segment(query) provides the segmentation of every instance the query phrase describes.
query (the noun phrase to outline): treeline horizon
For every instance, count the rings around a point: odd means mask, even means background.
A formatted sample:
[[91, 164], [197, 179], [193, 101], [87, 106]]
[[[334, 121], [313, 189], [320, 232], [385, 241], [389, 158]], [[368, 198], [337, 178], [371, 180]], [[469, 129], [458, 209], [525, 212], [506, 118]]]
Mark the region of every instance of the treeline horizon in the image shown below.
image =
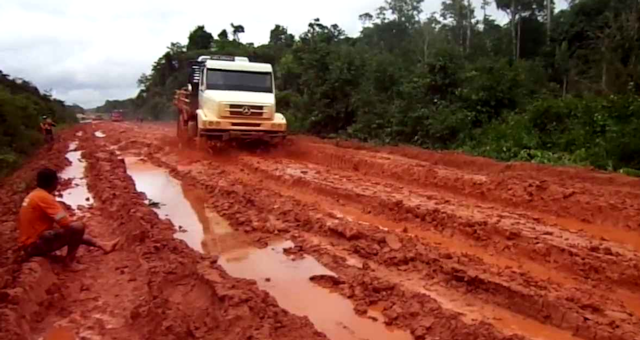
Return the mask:
[[[134, 98], [106, 103], [105, 109], [121, 109], [153, 119], [173, 119], [176, 114], [171, 102], [175, 90], [186, 85], [189, 61], [201, 55], [221, 54], [249, 57], [252, 61], [272, 63], [275, 69], [278, 110], [287, 116], [291, 131], [330, 137], [342, 137], [383, 144], [410, 144], [437, 150], [456, 150], [506, 161], [516, 160], [558, 164], [576, 164], [610, 170], [632, 172], [640, 167], [640, 103], [638, 99], [640, 68], [640, 22], [638, 0], [571, 0], [567, 8], [556, 12], [554, 0], [483, 0], [480, 17], [470, 0], [444, 0], [438, 13], [422, 13], [422, 0], [386, 0], [377, 7], [353, 20], [361, 20], [363, 28], [359, 35], [350, 38], [337, 24], [327, 25], [317, 19], [309, 23], [307, 31], [296, 37], [280, 24], [271, 29], [268, 43], [258, 46], [242, 43], [243, 25], [235, 24], [215, 35], [198, 25], [189, 35], [187, 45], [172, 42], [166, 51], [138, 81], [140, 91]], [[510, 20], [503, 25], [486, 13], [493, 6], [505, 13]]]

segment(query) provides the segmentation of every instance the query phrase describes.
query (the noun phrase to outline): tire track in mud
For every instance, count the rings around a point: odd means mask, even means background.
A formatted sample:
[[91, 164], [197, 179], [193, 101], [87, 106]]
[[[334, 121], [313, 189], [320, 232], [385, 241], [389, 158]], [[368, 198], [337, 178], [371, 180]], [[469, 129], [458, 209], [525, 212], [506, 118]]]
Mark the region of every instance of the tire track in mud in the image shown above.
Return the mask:
[[[69, 272], [45, 259], [36, 259], [23, 264], [3, 262], [3, 271], [16, 269], [11, 275], [15, 280], [3, 282], [0, 293], [0, 339], [25, 339], [57, 337], [68, 339], [193, 339], [197, 338], [218, 339], [326, 339], [325, 335], [317, 331], [308, 319], [290, 314], [278, 306], [273, 297], [257, 288], [254, 282], [230, 277], [216, 263], [216, 258], [199, 255], [181, 241], [174, 238], [175, 227], [168, 221], [160, 220], [156, 213], [145, 203], [144, 196], [137, 192], [124, 164], [106, 144], [92, 137], [94, 130], [90, 125], [75, 128], [85, 131], [84, 136], [79, 138], [82, 155], [87, 165], [85, 174], [89, 190], [95, 199], [95, 207], [88, 209], [79, 209], [90, 233], [97, 236], [119, 235], [122, 239], [119, 250], [107, 256], [100, 255], [91, 250], [82, 249], [77, 259], [92, 267], [78, 272]], [[58, 168], [64, 157], [64, 152], [56, 152], [56, 158], [48, 156], [27, 166], [30, 175], [50, 162]], [[66, 148], [66, 142], [55, 146], [55, 150]], [[1, 240], [14, 245], [14, 240], [5, 238]], [[68, 130], [63, 133], [68, 137], [75, 131]], [[10, 200], [20, 202], [20, 198], [12, 196]], [[25, 176], [25, 181], [31, 182], [32, 178]], [[7, 186], [4, 182], [0, 190], [4, 190]]]
[[[489, 300], [495, 300], [491, 303], [497, 303], [496, 297], [503, 296], [502, 304], [511, 307], [514, 301], [519, 301], [518, 307], [528, 306], [517, 311], [527, 316], [530, 316], [546, 322], [546, 314], [554, 310], [562, 310], [563, 314], [556, 313], [551, 317], [557, 319], [558, 326], [572, 330], [576, 329], [576, 323], [585, 313], [579, 311], [573, 314], [567, 312], [569, 309], [555, 303], [553, 297], [545, 299], [538, 295], [531, 295], [514, 289], [514, 287], [498, 281], [494, 278], [487, 280], [480, 277], [475, 273], [466, 271], [465, 268], [469, 267], [473, 267], [474, 259], [468, 259], [459, 266], [453, 265], [437, 265], [431, 264], [426, 267], [437, 267], [428, 269], [418, 268], [413, 268], [414, 270], [425, 271], [435, 271], [436, 275], [441, 274], [448, 273], [448, 275], [441, 275], [437, 278], [447, 281], [460, 281], [464, 282], [469, 281], [469, 283], [463, 286], [460, 293], [455, 295], [461, 296], [465, 294], [470, 290], [475, 292], [478, 296], [483, 290]], [[328, 236], [336, 232], [349, 239], [348, 243], [355, 247], [353, 252], [369, 258], [377, 254], [380, 248], [377, 244], [380, 240], [385, 240], [385, 236], [380, 236], [379, 229], [370, 226], [366, 231], [364, 226], [357, 227], [341, 226], [335, 226], [333, 229], [330, 225]], [[400, 256], [400, 259], [389, 259], [384, 257], [378, 262], [381, 264], [401, 267], [413, 263], [414, 259], [404, 257]], [[418, 260], [423, 263], [440, 262], [440, 258], [450, 259], [456, 261], [450, 253], [432, 255]], [[230, 181], [235, 183], [236, 190], [230, 190], [224, 194], [225, 202], [234, 202], [241, 207], [243, 206], [241, 199], [230, 199], [231, 192], [236, 192], [248, 189], [239, 189], [236, 181]], [[188, 172], [178, 171], [174, 170], [174, 174], [182, 178], [193, 185], [198, 185], [198, 181], [188, 177]], [[202, 175], [207, 178], [224, 178], [225, 176], [221, 174], [221, 170], [217, 169], [214, 173], [210, 172]], [[263, 191], [261, 193], [254, 196], [268, 198], [267, 202], [278, 202], [277, 206], [281, 205], [278, 199], [271, 197]], [[314, 217], [306, 216], [300, 218], [308, 224], [315, 225], [322, 225], [322, 221], [315, 220], [311, 222], [303, 220]], [[375, 235], [375, 238], [366, 240], [366, 241], [358, 244], [358, 239], [362, 238], [362, 235]], [[316, 234], [325, 233], [327, 226], [323, 226], [312, 232]], [[269, 207], [264, 207], [260, 208], [255, 201], [251, 203], [252, 208], [261, 211]], [[544, 300], [542, 310], [529, 307], [537, 304]], [[221, 184], [219, 181], [215, 186], [217, 191], [216, 196], [212, 196], [212, 199], [220, 194]], [[374, 253], [367, 251], [367, 245], [376, 244]], [[156, 159], [155, 161], [160, 165], [168, 168], [172, 168], [172, 166]], [[314, 207], [297, 208], [304, 211], [313, 211]], [[254, 221], [250, 224], [254, 226], [264, 224], [259, 222]], [[228, 218], [233, 218], [233, 214], [224, 214]], [[593, 326], [581, 326], [586, 329], [591, 329]], [[291, 207], [286, 207], [287, 211], [296, 209]], [[331, 263], [323, 263], [331, 268]], [[588, 331], [579, 331], [586, 335]], [[460, 258], [456, 259], [459, 263]], [[270, 231], [268, 227], [266, 232]], [[360, 229], [359, 233], [356, 229]], [[425, 284], [429, 281], [425, 280]]]
[[577, 168], [557, 168], [524, 163], [499, 163], [486, 159], [447, 152], [441, 153], [424, 150], [417, 151], [411, 148], [382, 148], [381, 152], [369, 147], [352, 150], [355, 144], [336, 142], [337, 147], [308, 138], [302, 138], [300, 145], [276, 153], [282, 157], [297, 161], [302, 161], [332, 168], [339, 169], [385, 180], [390, 178], [405, 184], [436, 188], [443, 191], [485, 202], [494, 202], [508, 208], [518, 206], [552, 216], [566, 217], [585, 222], [640, 230], [640, 180], [616, 174], [605, 174]]
[[[560, 285], [578, 286], [591, 283], [592, 277], [588, 271], [586, 279], [579, 283], [572, 276], [567, 276], [547, 268], [550, 264], [545, 253], [539, 254], [542, 244], [537, 236], [532, 237], [531, 245], [520, 246], [517, 242], [523, 242], [521, 227], [512, 232], [511, 226], [507, 229], [491, 228], [484, 221], [490, 219], [469, 222], [455, 214], [443, 213], [439, 208], [425, 212], [411, 207], [407, 208], [403, 202], [397, 200], [393, 201], [377, 198], [371, 199], [370, 195], [358, 195], [345, 193], [348, 189], [344, 186], [338, 189], [334, 186], [319, 185], [317, 181], [308, 180], [297, 176], [270, 175], [272, 179], [281, 186], [284, 182], [299, 189], [287, 192], [304, 201], [310, 195], [301, 195], [300, 191], [311, 188], [316, 193], [322, 193], [328, 196], [336, 196], [348, 203], [349, 208], [333, 205], [329, 210], [342, 212], [359, 220], [381, 225], [387, 228], [410, 233], [439, 244], [481, 257], [483, 261], [505, 268], [519, 267], [542, 280], [548, 280]], [[619, 301], [623, 301], [630, 310], [640, 317], [640, 297], [624, 289], [613, 292]], [[581, 265], [582, 257], [571, 249], [567, 260], [561, 256], [556, 262], [568, 261], [566, 262], [579, 261], [579, 268], [590, 270], [590, 266]], [[371, 207], [379, 207], [382, 211], [373, 218], [361, 212], [377, 210]], [[603, 248], [592, 246], [587, 247], [589, 252], [609, 249], [606, 244], [598, 244]], [[457, 234], [467, 239], [451, 239], [450, 236]], [[543, 233], [550, 233], [549, 227], [543, 226]], [[384, 216], [393, 216], [395, 221], [388, 221]], [[495, 242], [497, 236], [503, 237], [503, 242]], [[560, 255], [566, 250], [561, 242]], [[570, 274], [575, 272], [574, 267], [568, 266]], [[448, 200], [442, 205], [449, 204], [455, 205], [452, 200]], [[610, 290], [600, 284], [596, 288]], [[323, 176], [328, 176], [328, 170], [324, 169]], [[469, 242], [478, 243], [477, 247], [469, 244]], [[425, 225], [425, 215], [430, 215]], [[539, 224], [538, 219], [533, 219], [534, 224]], [[349, 180], [348, 186], [352, 186], [354, 182]], [[520, 257], [516, 256], [517, 261], [511, 260], [519, 253]], [[530, 256], [535, 262], [525, 259]], [[486, 240], [495, 241], [487, 244]], [[301, 170], [307, 174], [311, 171]], [[606, 278], [602, 282], [609, 283]], [[626, 282], [636, 282], [632, 279]], [[523, 215], [526, 220], [530, 217]], [[457, 231], [452, 233], [452, 229]]]
[[[254, 282], [230, 277], [216, 262], [218, 258], [200, 255], [188, 247], [185, 243], [174, 238], [176, 227], [167, 220], [162, 220], [143, 202], [144, 196], [137, 191], [134, 183], [127, 171], [124, 161], [118, 158], [114, 151], [93, 152], [89, 157], [89, 172], [95, 175], [89, 177], [89, 183], [98, 194], [95, 200], [108, 208], [113, 221], [119, 224], [127, 243], [136, 246], [136, 252], [150, 273], [147, 283], [150, 294], [137, 300], [131, 315], [132, 321], [143, 330], [146, 338], [165, 339], [207, 338], [218, 339], [243, 339], [247, 338], [268, 339], [327, 339], [324, 335], [316, 330], [308, 319], [293, 315], [280, 308], [271, 296], [257, 288]], [[103, 179], [106, 172], [112, 175], [108, 182]], [[141, 224], [136, 228], [131, 224], [137, 222]], [[104, 144], [96, 149], [107, 149]]]
[[312, 187], [320, 192], [341, 197], [352, 205], [359, 205], [359, 202], [367, 202], [370, 206], [363, 208], [368, 212], [377, 212], [383, 216], [390, 216], [400, 222], [425, 222], [429, 228], [444, 230], [454, 228], [468, 238], [481, 241], [494, 241], [495, 252], [518, 252], [522, 255], [564, 271], [590, 279], [597, 279], [602, 275], [601, 282], [618, 282], [621, 286], [635, 289], [639, 283], [639, 270], [640, 256], [631, 248], [612, 242], [592, 239], [588, 237], [547, 225], [540, 219], [520, 213], [513, 213], [490, 206], [470, 204], [452, 197], [445, 197], [429, 191], [410, 189], [388, 182], [371, 182], [361, 178], [344, 174], [334, 174], [332, 170], [295, 164], [275, 164], [254, 161], [243, 164], [272, 176], [277, 181]]
[[[442, 247], [425, 235], [410, 235], [415, 226], [425, 226], [421, 218], [402, 205], [391, 211], [362, 211], [361, 207], [368, 204], [380, 205], [379, 199], [393, 194], [351, 193], [353, 178], [348, 175], [335, 183], [349, 183], [338, 188], [324, 185], [332, 171], [323, 167], [321, 185], [305, 179], [292, 179], [273, 169], [271, 165], [281, 166], [289, 161], [275, 159], [267, 169], [260, 168], [252, 157], [213, 157], [194, 154], [186, 158], [177, 154], [177, 150], [146, 142], [129, 142], [136, 137], [130, 136], [114, 141], [136, 149], [146, 148], [145, 154], [158, 165], [172, 169], [172, 173], [190, 186], [200, 187], [210, 194], [210, 203], [237, 228], [252, 234], [290, 234], [300, 228], [311, 235], [326, 237], [333, 243], [343, 243], [351, 257], [364, 257], [369, 266], [364, 274], [347, 274], [346, 283], [355, 287], [359, 276], [366, 275], [377, 275], [381, 272], [391, 272], [408, 279], [412, 276], [401, 273], [429, 272], [433, 277], [412, 279], [426, 284], [435, 279], [446, 283], [444, 290], [454, 296], [464, 296], [468, 294], [490, 305], [501, 306], [538, 322], [569, 331], [582, 338], [633, 339], [638, 335], [634, 330], [638, 320], [615, 300], [608, 300], [578, 277], [570, 287], [563, 287], [529, 275], [528, 271], [500, 268], [483, 257], [470, 256], [448, 244]], [[363, 216], [368, 216], [372, 225], [383, 216], [394, 216], [389, 223], [395, 225], [407, 224], [411, 229], [385, 231], [375, 226], [353, 221], [325, 208], [332, 205], [352, 205], [350, 213], [357, 216], [356, 221]], [[419, 260], [404, 255], [388, 258], [388, 243], [384, 254], [386, 237], [380, 234], [396, 236], [400, 242], [421, 249]], [[510, 241], [521, 242], [522, 235], [513, 236], [499, 228], [478, 236], [468, 237], [466, 243], [503, 238], [502, 245]], [[337, 272], [341, 271], [338, 259], [323, 261], [327, 256], [313, 247], [303, 247], [302, 252], [314, 255], [328, 267]], [[445, 221], [436, 232], [429, 230], [430, 236], [441, 235], [440, 240], [450, 237], [446, 232], [448, 228], [465, 222]], [[419, 335], [423, 334], [419, 326], [398, 322], [401, 326]], [[521, 253], [515, 252], [506, 257], [520, 264]], [[396, 282], [392, 283], [404, 294], [411, 288]], [[394, 183], [376, 183], [394, 192]], [[501, 262], [503, 255], [500, 250], [491, 255]], [[377, 248], [378, 254], [369, 254], [367, 248]], [[301, 245], [311, 241], [307, 238], [299, 238]], [[427, 230], [433, 226], [433, 221], [428, 221]], [[254, 216], [256, 210], [266, 216]], [[515, 220], [529, 218], [515, 215]], [[574, 254], [579, 257], [584, 256], [581, 251]], [[295, 190], [306, 186], [310, 190]], [[602, 281], [608, 284], [606, 274]], [[439, 301], [431, 299], [441, 308]], [[445, 201], [441, 206], [453, 203]], [[360, 200], [362, 206], [354, 204]], [[591, 299], [588, 295], [598, 295]]]
[[[484, 323], [465, 323], [457, 312], [444, 309], [434, 300], [427, 295], [419, 295], [405, 296], [405, 291], [399, 289], [397, 298], [401, 301], [399, 305], [406, 303], [412, 297], [417, 297], [421, 302], [410, 312], [413, 317], [407, 317], [403, 320], [394, 318], [385, 320], [388, 324], [398, 326], [408, 330], [418, 339], [428, 338], [432, 336], [444, 338], [475, 339], [479, 337], [487, 339], [518, 339], [519, 337], [505, 336], [496, 329]], [[205, 184], [202, 188], [211, 192], [210, 205], [224, 217], [232, 221], [233, 226], [244, 231], [278, 235], [280, 238], [290, 232], [293, 225], [301, 228], [305, 225], [317, 224], [319, 229], [323, 228], [322, 222], [304, 214], [293, 216], [279, 216], [274, 214], [275, 220], [264, 217], [255, 216], [247, 217], [246, 209], [250, 206], [258, 212], [263, 212], [270, 207], [241, 194], [233, 198], [239, 192], [244, 191], [236, 184], [222, 184], [220, 179], [216, 184]], [[173, 166], [158, 159], [150, 157], [150, 161], [158, 165], [171, 170], [172, 174], [190, 186], [197, 187], [199, 182], [187, 171], [176, 170]], [[266, 201], [275, 202], [276, 207], [287, 205], [288, 203], [268, 196], [264, 191], [256, 195], [270, 198]], [[378, 280], [381, 290], [392, 290], [394, 285]], [[282, 213], [298, 210], [288, 206]], [[218, 178], [222, 177], [219, 172], [214, 175]], [[345, 295], [350, 299], [354, 296]], [[217, 189], [212, 193], [212, 187]], [[240, 210], [234, 210], [231, 205]], [[213, 199], [219, 203], [212, 202]], [[335, 230], [328, 233], [333, 234]], [[219, 199], [224, 196], [224, 200]], [[303, 209], [308, 207], [298, 207]], [[349, 276], [349, 280], [354, 278]]]

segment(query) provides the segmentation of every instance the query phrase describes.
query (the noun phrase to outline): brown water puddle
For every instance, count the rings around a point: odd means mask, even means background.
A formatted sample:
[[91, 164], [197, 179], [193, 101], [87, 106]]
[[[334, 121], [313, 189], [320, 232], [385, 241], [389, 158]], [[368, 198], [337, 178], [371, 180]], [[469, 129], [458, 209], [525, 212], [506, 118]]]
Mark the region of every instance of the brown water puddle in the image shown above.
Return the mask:
[[[558, 340], [578, 340], [571, 332], [554, 327], [516, 313], [502, 307], [488, 303], [473, 297], [471, 293], [463, 295], [453, 290], [435, 283], [426, 283], [420, 272], [399, 272], [383, 266], [375, 266], [376, 270], [370, 273], [418, 293], [424, 294], [437, 301], [439, 305], [448, 310], [460, 313], [462, 319], [469, 324], [476, 324], [482, 321], [490, 323], [507, 334], [519, 334], [524, 336], [528, 339], [543, 340], [551, 339]], [[330, 245], [328, 240], [315, 236], [311, 238], [315, 244], [349, 260], [358, 262], [363, 260], [354, 257], [348, 252]], [[380, 310], [380, 305], [374, 305], [373, 310]]]
[[[412, 340], [411, 335], [402, 331], [389, 329], [383, 324], [355, 314], [353, 305], [348, 299], [312, 283], [309, 278], [315, 274], [335, 275], [311, 257], [306, 256], [298, 260], [293, 260], [282, 253], [284, 248], [293, 247], [293, 243], [289, 241], [276, 242], [263, 250], [247, 246], [242, 233], [235, 231], [226, 220], [205, 207], [207, 194], [197, 190], [187, 190], [165, 170], [140, 159], [141, 158], [125, 158], [128, 173], [134, 180], [137, 190], [146, 194], [153, 204], [154, 210], [163, 218], [168, 218], [177, 226], [186, 232], [176, 232], [176, 237], [185, 240], [194, 250], [220, 255], [219, 263], [231, 276], [256, 280], [258, 286], [271, 294], [278, 302], [280, 306], [292, 313], [308, 317], [317, 328], [333, 340]], [[380, 320], [384, 319], [381, 315], [370, 312]]]
[[84, 174], [86, 164], [81, 157], [81, 151], [77, 151], [78, 142], [72, 142], [69, 146], [69, 151], [65, 157], [71, 162], [71, 165], [64, 169], [60, 174], [60, 178], [65, 179], [71, 179], [72, 182], [71, 187], [62, 192], [62, 200], [76, 210], [77, 210], [79, 206], [86, 206], [93, 203], [93, 199], [87, 188], [87, 183]]
[[203, 229], [197, 213], [189, 202], [185, 197], [180, 181], [175, 179], [165, 170], [143, 161], [138, 158], [125, 158], [128, 174], [133, 178], [137, 190], [144, 193], [149, 200], [149, 204], [161, 218], [169, 218], [178, 229], [174, 236], [185, 241], [191, 247], [199, 252], [203, 252], [202, 242], [204, 235]]
[[144, 193], [149, 200], [149, 204], [158, 214], [162, 218], [170, 219], [178, 229], [174, 237], [184, 240], [189, 246], [198, 251], [213, 254], [221, 254], [222, 252], [246, 246], [242, 234], [234, 231], [225, 220], [212, 210], [206, 208], [206, 194], [200, 191], [184, 188], [181, 182], [172, 177], [169, 172], [152, 164], [135, 157], [127, 157], [125, 161], [128, 173], [134, 180], [137, 190]]
[[356, 315], [351, 302], [341, 296], [311, 282], [308, 278], [314, 275], [336, 275], [313, 258], [306, 256], [299, 260], [293, 261], [283, 254], [283, 249], [295, 246], [291, 241], [281, 241], [264, 249], [248, 248], [232, 251], [224, 254], [220, 257], [219, 264], [232, 276], [256, 280], [259, 287], [269, 292], [278, 302], [280, 306], [295, 314], [308, 317], [317, 328], [331, 339], [338, 340], [412, 339], [411, 335], [405, 332], [387, 329], [384, 324]]
[[102, 138], [106, 137], [106, 133], [105, 135], [102, 131], [97, 131], [93, 134], [97, 137], [100, 138]]

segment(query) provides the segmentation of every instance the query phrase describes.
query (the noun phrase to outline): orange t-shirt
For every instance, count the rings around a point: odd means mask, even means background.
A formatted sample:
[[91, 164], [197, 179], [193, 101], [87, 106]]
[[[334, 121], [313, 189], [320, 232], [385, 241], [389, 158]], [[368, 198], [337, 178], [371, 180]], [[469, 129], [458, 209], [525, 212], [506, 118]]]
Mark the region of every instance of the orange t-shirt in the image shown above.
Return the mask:
[[70, 225], [71, 221], [63, 207], [57, 202], [54, 196], [42, 189], [39, 188], [32, 191], [25, 199], [22, 205], [19, 215], [19, 243], [22, 245], [27, 245], [37, 240], [38, 236], [45, 230], [52, 229], [55, 223], [62, 227], [66, 227]]

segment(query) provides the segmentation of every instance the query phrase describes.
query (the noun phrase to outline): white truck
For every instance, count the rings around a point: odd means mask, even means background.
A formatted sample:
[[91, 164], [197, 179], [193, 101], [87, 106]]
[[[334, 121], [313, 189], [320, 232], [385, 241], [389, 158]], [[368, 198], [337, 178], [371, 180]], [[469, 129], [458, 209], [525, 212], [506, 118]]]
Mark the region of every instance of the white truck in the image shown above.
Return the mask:
[[195, 139], [199, 142], [204, 140], [259, 139], [275, 142], [281, 141], [286, 137], [287, 125], [285, 117], [276, 111], [275, 86], [272, 66], [268, 64], [251, 62], [245, 57], [215, 56], [203, 56], [192, 62], [188, 86], [177, 91], [173, 101], [179, 112], [177, 126], [178, 136], [183, 139]]

